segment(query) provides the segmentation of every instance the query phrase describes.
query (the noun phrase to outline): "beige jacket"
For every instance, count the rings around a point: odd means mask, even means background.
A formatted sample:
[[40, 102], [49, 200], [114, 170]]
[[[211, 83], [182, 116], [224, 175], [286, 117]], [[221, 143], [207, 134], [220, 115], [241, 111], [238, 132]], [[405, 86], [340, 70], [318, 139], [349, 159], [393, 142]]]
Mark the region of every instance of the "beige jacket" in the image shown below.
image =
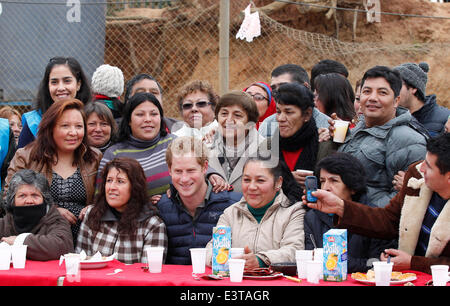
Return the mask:
[[[295, 251], [304, 249], [304, 219], [305, 211], [300, 201], [288, 207], [289, 200], [281, 191], [270, 208], [269, 207], [259, 224], [248, 209], [247, 204], [243, 197], [240, 201], [227, 208], [219, 219], [217, 225], [230, 226], [232, 234], [232, 247], [243, 247], [248, 246], [252, 252], [268, 265], [272, 263], [285, 262], [295, 262]], [[207, 245], [207, 264], [211, 266], [212, 254], [212, 239]]]
[[[45, 166], [35, 161], [30, 161], [30, 145], [24, 148], [18, 149], [14, 157], [11, 161], [8, 169], [8, 173], [5, 182], [4, 194], [6, 195], [10, 180], [15, 173], [23, 169], [30, 169], [45, 175], [50, 186], [52, 182], [52, 171]], [[102, 153], [96, 148], [91, 148], [94, 152], [95, 158], [93, 162], [87, 163], [83, 161], [79, 167], [83, 182], [86, 189], [87, 201], [86, 205], [92, 204], [95, 191], [95, 182], [100, 161], [102, 157]]]

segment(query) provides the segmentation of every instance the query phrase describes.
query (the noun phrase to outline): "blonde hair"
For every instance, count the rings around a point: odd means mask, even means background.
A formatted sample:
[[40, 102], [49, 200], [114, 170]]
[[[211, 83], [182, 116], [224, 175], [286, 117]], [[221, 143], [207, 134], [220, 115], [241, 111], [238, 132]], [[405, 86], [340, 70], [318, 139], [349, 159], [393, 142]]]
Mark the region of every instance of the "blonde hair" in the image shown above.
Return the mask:
[[166, 151], [166, 161], [170, 169], [174, 157], [187, 155], [193, 153], [196, 158], [197, 162], [202, 166], [208, 161], [208, 149], [204, 143], [201, 140], [194, 137], [186, 136], [182, 136], [184, 137], [179, 137], [174, 139], [169, 145]]

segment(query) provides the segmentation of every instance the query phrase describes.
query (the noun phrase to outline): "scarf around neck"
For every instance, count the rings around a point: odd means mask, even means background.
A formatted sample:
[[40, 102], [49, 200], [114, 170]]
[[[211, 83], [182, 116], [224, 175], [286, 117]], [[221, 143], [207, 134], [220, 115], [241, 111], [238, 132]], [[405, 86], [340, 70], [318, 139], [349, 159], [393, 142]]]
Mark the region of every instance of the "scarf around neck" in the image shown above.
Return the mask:
[[289, 137], [285, 138], [279, 137], [280, 150], [280, 159], [284, 160], [283, 151], [288, 151], [290, 152], [297, 151], [303, 148], [303, 150], [295, 165], [295, 169], [300, 169], [313, 170], [315, 166], [318, 150], [318, 133], [314, 118], [311, 118], [309, 121], [304, 123], [304, 124], [296, 133]]
[[28, 233], [38, 224], [41, 219], [47, 212], [47, 204], [43, 203], [41, 204], [35, 205], [19, 206], [15, 206], [12, 208], [12, 212], [14, 223], [15, 228], [18, 234], [24, 233]]

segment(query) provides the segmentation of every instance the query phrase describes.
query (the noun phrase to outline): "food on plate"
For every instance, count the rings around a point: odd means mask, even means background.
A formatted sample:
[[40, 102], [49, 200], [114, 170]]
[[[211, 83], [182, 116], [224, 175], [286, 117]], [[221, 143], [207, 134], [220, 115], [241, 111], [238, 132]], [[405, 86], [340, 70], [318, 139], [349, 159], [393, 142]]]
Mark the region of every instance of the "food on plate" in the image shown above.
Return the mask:
[[[366, 274], [360, 272], [352, 273], [351, 277], [356, 280], [363, 281], [375, 281], [375, 273], [373, 269], [369, 270], [368, 270]], [[391, 281], [401, 281], [415, 277], [416, 277], [416, 273], [409, 273], [411, 272], [404, 273], [396, 271], [391, 272]]]
[[268, 276], [274, 274], [274, 270], [273, 270], [270, 268], [256, 268], [252, 269], [244, 269], [244, 273], [242, 273], [246, 276]]

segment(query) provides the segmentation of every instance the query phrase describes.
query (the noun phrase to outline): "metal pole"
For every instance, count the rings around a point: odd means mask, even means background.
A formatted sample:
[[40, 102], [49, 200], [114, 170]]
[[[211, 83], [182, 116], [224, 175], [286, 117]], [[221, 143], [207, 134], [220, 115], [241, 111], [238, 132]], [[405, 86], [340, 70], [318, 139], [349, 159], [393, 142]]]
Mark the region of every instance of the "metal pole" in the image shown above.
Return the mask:
[[228, 92], [229, 80], [229, 24], [230, 0], [220, 0], [220, 13], [219, 34], [220, 38], [219, 39], [219, 95], [223, 95], [224, 93]]

